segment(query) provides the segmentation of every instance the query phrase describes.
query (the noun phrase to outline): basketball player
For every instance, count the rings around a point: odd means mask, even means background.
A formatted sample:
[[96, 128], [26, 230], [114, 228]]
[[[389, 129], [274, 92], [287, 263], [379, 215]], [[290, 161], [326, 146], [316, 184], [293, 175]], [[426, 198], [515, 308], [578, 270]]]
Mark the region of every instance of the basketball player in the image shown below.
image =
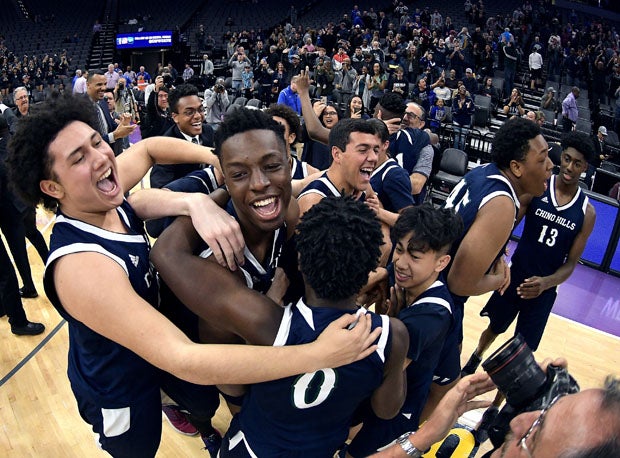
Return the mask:
[[[224, 121], [216, 133], [216, 153], [220, 156], [234, 211], [247, 241], [246, 260], [241, 277], [221, 268], [208, 257], [208, 249], [201, 254], [206, 260], [192, 254], [200, 251], [200, 242], [187, 219], [179, 219], [158, 239], [151, 256], [162, 276], [180, 300], [203, 319], [203, 338], [212, 339], [235, 338], [245, 342], [266, 345], [298, 344], [309, 338], [323, 327], [323, 323], [347, 310], [356, 311], [354, 297], [377, 262], [381, 232], [370, 211], [361, 202], [357, 205], [333, 199], [310, 214], [299, 240], [302, 272], [307, 283], [306, 298], [312, 308], [302, 301], [283, 310], [260, 293], [270, 286], [283, 238], [291, 226], [285, 223], [285, 210], [290, 199], [290, 171], [280, 127], [259, 111], [238, 110]], [[346, 438], [351, 416], [357, 404], [374, 392], [377, 413], [382, 416], [394, 416], [404, 397], [402, 372], [407, 340], [403, 324], [390, 322], [383, 318], [383, 327], [386, 332], [381, 340], [392, 347], [387, 360], [371, 358], [358, 368], [337, 373], [328, 368], [321, 372], [252, 387], [243, 399], [243, 407], [220, 448], [220, 456], [276, 456], [284, 450], [296, 449], [304, 456], [331, 456]], [[323, 376], [325, 380], [320, 397], [305, 406], [305, 394], [310, 382], [318, 383]], [[343, 253], [357, 253], [347, 265]], [[229, 395], [239, 396], [228, 387], [221, 387]], [[338, 377], [337, 389], [328, 384]], [[320, 256], [322, 263], [312, 256]]]
[[405, 432], [418, 430], [420, 415], [425, 404], [440, 354], [438, 349], [442, 348], [452, 324], [452, 299], [447, 287], [438, 277], [450, 261], [449, 253], [452, 242], [458, 238], [462, 230], [462, 221], [451, 209], [435, 209], [430, 203], [419, 206], [405, 208], [392, 229], [392, 236], [395, 247], [391, 268], [395, 284], [390, 304], [389, 315], [398, 317], [406, 326], [409, 337], [409, 351], [407, 357], [407, 398], [397, 417], [385, 420], [373, 415], [363, 418], [363, 426], [346, 450], [353, 458], [367, 456], [388, 444]]
[[332, 196], [351, 195], [363, 201], [368, 190], [370, 190], [370, 178], [373, 171], [376, 166], [380, 140], [373, 125], [366, 120], [351, 118], [347, 118], [338, 122], [329, 132], [329, 141], [333, 162], [320, 178], [311, 182], [299, 195], [298, 199], [300, 210], [302, 214], [326, 196]]
[[[95, 129], [98, 120], [88, 100], [67, 96], [47, 100], [20, 123], [10, 145], [8, 161], [9, 176], [22, 198], [33, 206], [41, 201], [50, 209], [58, 207], [57, 221], [51, 239], [51, 249], [44, 280], [47, 296], [69, 325], [69, 376], [81, 416], [92, 426], [101, 447], [114, 456], [154, 456], [160, 443], [161, 429], [160, 370], [167, 371], [187, 381], [200, 384], [257, 382], [351, 362], [354, 358], [350, 349], [343, 359], [343, 351], [355, 337], [376, 339], [376, 335], [367, 336], [369, 321], [360, 319], [359, 330], [333, 333], [346, 342], [318, 342], [312, 345], [282, 348], [220, 347], [194, 344], [157, 311], [157, 279], [148, 259], [149, 246], [140, 217], [163, 216], [167, 213], [192, 215], [211, 244], [224, 248], [217, 253], [218, 259], [242, 259], [241, 243], [229, 216], [218, 210], [208, 197], [196, 194], [190, 196], [154, 190], [156, 198], [136, 212], [123, 196], [125, 189], [131, 189], [156, 161], [217, 162], [205, 148], [175, 139], [146, 139], [129, 148], [117, 159]], [[345, 317], [336, 324], [346, 326], [354, 320]], [[334, 358], [334, 349], [339, 349], [340, 356]], [[361, 345], [353, 345], [356, 355]], [[212, 233], [223, 234], [212, 239]]]
[[471, 296], [497, 290], [502, 295], [510, 283], [510, 272], [503, 258], [504, 248], [513, 229], [519, 207], [519, 199], [526, 194], [540, 197], [546, 189], [553, 165], [548, 156], [548, 145], [536, 124], [523, 118], [515, 118], [507, 121], [496, 133], [493, 142], [493, 162], [476, 168], [466, 174], [453, 190], [446, 201], [445, 206], [454, 209], [461, 217], [464, 224], [463, 236], [452, 247], [452, 259], [446, 274], [448, 287], [453, 297], [455, 326], [446, 340], [442, 356], [422, 419], [427, 417], [443, 394], [453, 385], [460, 375], [460, 360], [447, 355], [455, 355], [450, 347], [460, 348], [463, 336], [462, 322], [465, 302]]
[[[579, 178], [587, 169], [595, 150], [591, 138], [581, 132], [570, 132], [562, 140], [560, 173], [551, 177], [546, 191], [542, 196], [531, 198], [530, 202], [521, 202], [526, 206], [524, 230], [511, 261], [511, 284], [504, 294], [494, 293], [481, 312], [481, 316], [489, 316], [490, 324], [480, 337], [477, 347], [462, 371], [462, 375], [473, 374], [481, 361], [483, 355], [499, 334], [503, 334], [518, 315], [515, 335], [520, 333], [533, 352], [537, 349], [543, 334], [550, 313], [557, 296], [557, 286], [570, 277], [582, 254], [595, 222], [595, 210], [579, 186]], [[503, 399], [501, 392], [485, 415], [486, 421], [477, 429], [480, 434], [496, 415]], [[485, 432], [481, 438], [486, 439]]]

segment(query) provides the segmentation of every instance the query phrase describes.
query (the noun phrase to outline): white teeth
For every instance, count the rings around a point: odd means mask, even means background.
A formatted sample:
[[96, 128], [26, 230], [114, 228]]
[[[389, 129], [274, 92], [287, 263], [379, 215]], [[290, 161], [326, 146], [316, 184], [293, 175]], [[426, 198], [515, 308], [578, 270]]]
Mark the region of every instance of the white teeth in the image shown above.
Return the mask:
[[273, 203], [277, 200], [276, 199], [275, 197], [273, 197], [259, 201], [253, 203], [253, 206], [259, 207], [263, 207]]
[[112, 171], [110, 167], [99, 179], [98, 181], [101, 181], [107, 178], [111, 175]]

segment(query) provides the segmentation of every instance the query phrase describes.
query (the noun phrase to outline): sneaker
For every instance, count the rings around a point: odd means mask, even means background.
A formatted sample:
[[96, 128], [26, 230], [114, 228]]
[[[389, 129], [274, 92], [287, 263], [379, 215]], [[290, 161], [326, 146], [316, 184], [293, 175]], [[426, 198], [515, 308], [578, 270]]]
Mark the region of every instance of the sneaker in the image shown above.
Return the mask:
[[222, 442], [222, 437], [220, 433], [214, 428], [211, 433], [207, 434], [201, 433], [201, 437], [205, 445], [204, 449], [208, 451], [211, 458], [217, 458], [219, 450], [221, 446]]
[[162, 411], [164, 416], [172, 428], [179, 433], [190, 436], [195, 436], [198, 432], [197, 428], [188, 420], [187, 416], [178, 406], [172, 405], [162, 405]]
[[27, 322], [27, 324], [23, 326], [11, 326], [11, 332], [16, 335], [39, 335], [45, 331], [45, 326], [40, 323], [31, 322]]
[[498, 407], [492, 405], [485, 411], [481, 420], [479, 424], [476, 428], [474, 432], [474, 436], [477, 441], [481, 444], [489, 438], [489, 431], [495, 422], [498, 415], [499, 411]]
[[461, 377], [467, 376], [475, 373], [477, 369], [481, 362], [482, 358], [478, 356], [474, 351], [461, 371]]
[[38, 293], [35, 288], [30, 289], [30, 288], [23, 287], [19, 289], [19, 293], [22, 298], [34, 298], [38, 297]]

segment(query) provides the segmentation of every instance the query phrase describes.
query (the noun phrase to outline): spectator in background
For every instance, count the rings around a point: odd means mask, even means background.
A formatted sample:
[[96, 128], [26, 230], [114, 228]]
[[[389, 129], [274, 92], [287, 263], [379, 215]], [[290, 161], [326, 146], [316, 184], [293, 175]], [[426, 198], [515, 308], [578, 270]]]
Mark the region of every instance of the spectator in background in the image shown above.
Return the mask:
[[457, 96], [453, 99], [452, 108], [452, 119], [454, 134], [454, 148], [464, 150], [466, 145], [466, 138], [472, 123], [472, 116], [475, 111], [475, 105], [471, 97], [467, 96], [467, 91], [464, 85], [459, 87]]
[[232, 84], [233, 96], [238, 95], [242, 85], [242, 77], [241, 75], [246, 65], [246, 64], [251, 66], [251, 62], [246, 55], [243, 47], [239, 46], [234, 54], [230, 58], [228, 62], [228, 66], [232, 69]]
[[185, 67], [183, 71], [182, 77], [184, 82], [188, 82], [192, 79], [194, 75], [194, 71], [189, 63], [185, 63]]
[[543, 58], [539, 52], [540, 48], [540, 45], [535, 45], [531, 53], [528, 58], [529, 67], [530, 75], [530, 89], [534, 90], [536, 87], [541, 85], [542, 81], [541, 77], [542, 77]]
[[79, 77], [75, 80], [72, 90], [73, 94], [85, 94], [86, 92], [86, 87], [88, 72], [86, 69], [85, 71], [81, 73]]
[[200, 68], [200, 75], [204, 87], [207, 88], [210, 84], [214, 77], [213, 75], [214, 71], [214, 65], [207, 54], [204, 53]]
[[490, 98], [491, 102], [491, 114], [496, 112], [499, 101], [499, 95], [497, 89], [493, 85], [493, 80], [491, 77], [487, 77], [484, 84], [480, 90], [480, 95]]
[[478, 83], [476, 77], [471, 68], [467, 68], [465, 74], [465, 78], [463, 79], [463, 83], [470, 95], [473, 97], [474, 95], [479, 93], [478, 87]]
[[575, 129], [574, 128], [577, 122], [578, 116], [578, 107], [576, 101], [580, 94], [580, 90], [578, 87], [574, 86], [569, 94], [565, 98], [562, 102], [562, 127], [564, 132], [568, 132]]
[[516, 74], [517, 65], [519, 56], [513, 41], [508, 41], [503, 48], [504, 62], [504, 93], [507, 94], [511, 93], [514, 85], [514, 81]]
[[155, 88], [152, 92], [146, 104], [146, 115], [141, 125], [141, 132], [142, 138], [146, 138], [154, 136], [161, 136], [175, 124], [171, 116], [168, 101], [169, 91], [163, 82], [163, 79], [160, 75], [155, 82]]
[[296, 83], [299, 77], [295, 75], [291, 80], [290, 85], [281, 91], [278, 97], [277, 103], [286, 105], [293, 109], [297, 114], [301, 116], [301, 102], [299, 96], [297, 92], [297, 87]]
[[556, 92], [554, 87], [548, 87], [544, 95], [542, 96], [540, 104], [540, 108], [548, 110], [554, 110], [555, 112], [556, 106], [556, 101], [555, 96]]
[[116, 87], [118, 83], [120, 77], [118, 73], [114, 71], [114, 66], [113, 64], [109, 64], [107, 68], [108, 68], [108, 70], [104, 75], [106, 79], [106, 89], [109, 89], [114, 90]]
[[520, 92], [517, 88], [513, 88], [511, 94], [505, 101], [503, 110], [505, 115], [512, 116], [522, 116], [525, 114], [524, 103]]

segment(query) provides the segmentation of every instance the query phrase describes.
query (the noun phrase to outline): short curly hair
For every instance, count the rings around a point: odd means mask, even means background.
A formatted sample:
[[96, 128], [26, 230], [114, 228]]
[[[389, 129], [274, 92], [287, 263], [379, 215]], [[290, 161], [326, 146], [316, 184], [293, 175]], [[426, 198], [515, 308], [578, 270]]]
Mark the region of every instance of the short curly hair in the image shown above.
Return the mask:
[[586, 162], [590, 163], [595, 155], [594, 143], [591, 137], [584, 133], [576, 131], [571, 131], [564, 135], [561, 140], [562, 151], [566, 150], [567, 148], [572, 147], [583, 155]]
[[198, 91], [197, 87], [191, 84], [181, 84], [169, 92], [169, 96], [168, 101], [171, 112], [178, 113], [178, 103], [181, 98], [191, 96], [198, 96]]
[[450, 250], [452, 243], [461, 236], [464, 228], [460, 215], [456, 214], [453, 209], [441, 208], [435, 208], [430, 202], [418, 206], [406, 207], [401, 213], [391, 231], [392, 242], [395, 246], [398, 241], [411, 232], [414, 234], [408, 245], [406, 250], [425, 252], [429, 250], [442, 254], [447, 254]]
[[284, 138], [284, 127], [260, 110], [254, 110], [243, 107], [227, 115], [216, 131], [214, 138], [214, 153], [221, 159], [222, 146], [224, 142], [234, 135], [252, 130], [270, 130], [274, 132], [279, 142], [283, 146], [283, 151], [287, 151], [288, 147]]
[[[300, 137], [301, 125], [299, 118], [295, 111], [288, 106], [283, 104], [272, 104], [269, 108], [265, 110], [265, 113], [273, 118], [275, 116], [279, 117], [285, 120], [289, 128], [289, 132], [296, 135], [295, 140], [293, 144], [297, 143]], [[288, 142], [288, 139], [285, 140]]]
[[35, 206], [42, 201], [45, 208], [54, 211], [58, 204], [56, 200], [40, 190], [40, 181], [47, 179], [55, 179], [52, 169], [53, 165], [53, 159], [49, 154], [49, 145], [53, 142], [60, 131], [73, 121], [82, 121], [97, 130], [97, 114], [95, 106], [89, 98], [83, 96], [63, 95], [53, 97], [40, 104], [34, 105], [29, 115], [20, 119], [17, 125], [16, 130], [8, 145], [7, 168], [8, 177], [12, 187], [23, 201], [29, 205]]
[[520, 161], [524, 160], [530, 148], [529, 141], [542, 134], [539, 127], [536, 123], [529, 120], [518, 117], [507, 120], [496, 133], [492, 142], [492, 157], [499, 169], [504, 170], [508, 169], [512, 160]]
[[370, 272], [377, 267], [380, 255], [380, 247], [383, 243], [380, 224], [374, 213], [367, 205], [349, 196], [342, 197], [328, 196], [313, 206], [305, 213], [297, 227], [296, 239], [300, 268], [305, 280], [319, 298], [336, 301], [352, 297], [366, 284]]

